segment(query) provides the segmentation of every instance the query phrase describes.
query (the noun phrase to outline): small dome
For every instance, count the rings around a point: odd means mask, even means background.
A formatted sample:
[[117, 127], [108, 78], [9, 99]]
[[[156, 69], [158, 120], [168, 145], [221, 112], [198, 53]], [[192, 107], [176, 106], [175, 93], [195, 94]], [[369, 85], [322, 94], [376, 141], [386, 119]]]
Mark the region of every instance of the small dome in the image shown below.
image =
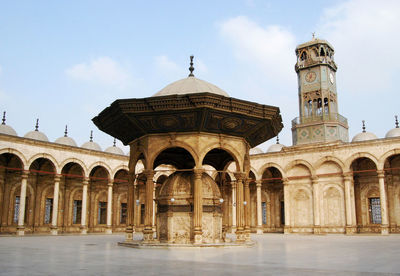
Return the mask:
[[371, 140], [378, 139], [378, 137], [374, 134], [370, 132], [366, 132], [365, 123], [364, 119], [362, 122], [363, 125], [362, 128], [363, 129], [361, 133], [359, 133], [353, 137], [352, 142], [358, 142]]
[[122, 149], [116, 146], [112, 146], [108, 147], [105, 151], [106, 152], [114, 154], [123, 155], [125, 155]]
[[6, 113], [4, 110], [3, 115], [2, 124], [0, 126], [0, 134], [4, 134], [8, 135], [17, 136], [17, 134], [15, 130], [10, 126], [6, 125], [5, 120], [6, 122]]
[[[187, 199], [193, 198], [192, 190], [192, 186], [194, 182], [194, 176], [193, 172], [175, 172], [168, 177], [162, 186], [158, 198], [161, 200], [167, 200], [171, 198], [175, 198], [175, 204], [179, 204], [182, 200], [182, 203], [187, 204]], [[202, 184], [203, 202], [205, 205], [213, 200], [220, 199], [221, 195], [218, 186], [212, 177], [210, 177], [207, 173], [203, 173], [201, 179]]]
[[249, 154], [250, 152], [250, 155], [260, 154], [264, 152], [259, 148], [257, 147], [253, 148], [251, 148]]
[[55, 140], [55, 143], [61, 144], [69, 146], [73, 146], [77, 147], [77, 145], [75, 141], [71, 137], [67, 137], [63, 136], [64, 137], [61, 137]]
[[282, 150], [283, 147], [284, 149], [285, 145], [281, 144], [274, 144], [272, 145], [267, 149], [267, 153], [272, 152], [278, 152]]
[[77, 145], [75, 141], [67, 135], [68, 133], [67, 125], [66, 124], [65, 129], [64, 136], [60, 137], [61, 138], [56, 139], [55, 143], [61, 144], [69, 146], [73, 146], [77, 147]]
[[387, 132], [387, 135], [386, 133], [385, 138], [387, 138], [400, 137], [400, 131], [398, 119], [397, 114], [395, 117], [395, 128], [394, 128]]
[[184, 79], [179, 80], [168, 85], [157, 93], [152, 96], [155, 97], [159, 96], [178, 95], [182, 95], [187, 94], [207, 92], [224, 96], [229, 97], [227, 93], [218, 87], [212, 84], [191, 76]]
[[394, 128], [390, 130], [390, 132], [389, 130], [385, 136], [385, 138], [387, 138], [400, 137], [400, 128]]
[[48, 142], [49, 141], [46, 135], [43, 133], [39, 131], [39, 119], [36, 120], [35, 130], [29, 132], [24, 135], [25, 138], [34, 139], [36, 140]]
[[101, 147], [97, 144], [98, 143], [93, 142], [93, 131], [91, 131], [90, 138], [90, 140], [82, 145], [81, 147], [87, 149], [91, 150], [102, 151]]

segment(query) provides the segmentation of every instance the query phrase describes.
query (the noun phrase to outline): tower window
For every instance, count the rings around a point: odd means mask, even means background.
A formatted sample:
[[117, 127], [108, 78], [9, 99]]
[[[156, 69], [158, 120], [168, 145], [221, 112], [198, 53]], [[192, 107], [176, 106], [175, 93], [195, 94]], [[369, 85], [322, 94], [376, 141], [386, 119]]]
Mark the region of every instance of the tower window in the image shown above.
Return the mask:
[[307, 55], [305, 51], [303, 52], [302, 53], [300, 58], [302, 59], [300, 60], [306, 60], [307, 59]]
[[325, 114], [328, 114], [329, 112], [329, 103], [328, 98], [324, 98], [324, 110]]
[[322, 115], [322, 99], [320, 98], [318, 98], [317, 113], [317, 115]]
[[321, 48], [320, 52], [320, 56], [325, 56], [325, 53], [324, 48]]

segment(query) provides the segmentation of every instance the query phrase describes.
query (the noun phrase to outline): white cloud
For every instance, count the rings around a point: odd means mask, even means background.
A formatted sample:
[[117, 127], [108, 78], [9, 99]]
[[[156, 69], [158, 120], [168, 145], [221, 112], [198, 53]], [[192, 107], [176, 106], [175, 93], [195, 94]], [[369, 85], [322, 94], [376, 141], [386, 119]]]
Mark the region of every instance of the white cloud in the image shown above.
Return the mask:
[[351, 92], [356, 93], [381, 93], [391, 88], [390, 85], [393, 84], [393, 79], [398, 77], [393, 73], [398, 72], [400, 57], [399, 51], [400, 45], [400, 37], [397, 32], [400, 28], [400, 1], [394, 0], [395, 1], [355, 0], [351, 0], [331, 8], [325, 10], [324, 14], [321, 19], [321, 27], [319, 31], [320, 36], [328, 40], [334, 45], [336, 52], [336, 61], [339, 65], [339, 69], [338, 73], [343, 86]]
[[175, 74], [181, 72], [182, 70], [176, 63], [169, 59], [169, 57], [165, 55], [161, 55], [154, 58], [156, 67], [161, 73], [166, 74]]
[[64, 72], [73, 79], [88, 82], [94, 84], [113, 86], [123, 89], [130, 85], [131, 81], [130, 75], [128, 73], [118, 62], [109, 57], [99, 57], [89, 62], [77, 64], [69, 68]]
[[233, 48], [234, 54], [236, 58], [243, 62], [254, 65], [260, 68], [265, 77], [273, 81], [285, 81], [289, 80], [293, 81], [293, 65], [295, 61], [294, 54], [295, 42], [295, 38], [293, 34], [282, 26], [274, 25], [263, 27], [244, 16], [239, 16], [230, 19], [220, 24], [220, 33], [230, 43]]

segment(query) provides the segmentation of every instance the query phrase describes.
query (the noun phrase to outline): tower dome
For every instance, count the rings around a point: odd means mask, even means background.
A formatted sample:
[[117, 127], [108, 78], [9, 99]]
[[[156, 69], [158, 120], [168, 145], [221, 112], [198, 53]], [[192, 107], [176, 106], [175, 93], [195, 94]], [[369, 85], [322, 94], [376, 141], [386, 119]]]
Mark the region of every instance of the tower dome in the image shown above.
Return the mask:
[[196, 78], [193, 74], [194, 69], [193, 64], [193, 56], [191, 56], [191, 61], [189, 69], [190, 73], [188, 77], [177, 81], [170, 84], [152, 96], [155, 97], [159, 96], [178, 95], [200, 93], [206, 92], [221, 95], [226, 97], [230, 97], [227, 93], [218, 87], [212, 84], [200, 79]]
[[67, 126], [66, 124], [65, 129], [64, 136], [61, 137], [55, 140], [55, 143], [61, 144], [69, 146], [73, 146], [77, 147], [77, 145], [75, 141], [70, 137], [68, 137], [67, 132]]
[[6, 125], [5, 120], [6, 122], [6, 113], [4, 110], [3, 114], [2, 123], [0, 126], [0, 134], [4, 134], [8, 135], [17, 136], [17, 134], [15, 130], [10, 126]]
[[362, 122], [363, 126], [362, 129], [363, 129], [361, 133], [358, 134], [353, 137], [352, 142], [358, 142], [371, 140], [378, 139], [378, 137], [374, 134], [370, 132], [366, 132], [365, 123], [364, 119]]
[[90, 140], [82, 145], [81, 147], [87, 149], [91, 150], [102, 151], [101, 147], [97, 144], [98, 143], [93, 142], [93, 131], [91, 131], [90, 138]]
[[39, 131], [39, 119], [37, 119], [36, 122], [35, 130], [29, 132], [24, 135], [25, 138], [33, 139], [41, 141], [48, 142], [49, 141], [47, 137], [44, 133]]
[[249, 154], [252, 155], [258, 154], [262, 154], [263, 152], [260, 148], [256, 147], [255, 148], [251, 148]]
[[277, 135], [277, 140], [276, 144], [271, 145], [267, 150], [267, 153], [274, 152], [278, 152], [282, 150], [283, 147], [284, 149], [285, 145], [279, 143], [279, 138]]
[[386, 133], [385, 138], [400, 137], [400, 131], [398, 119], [398, 117], [396, 114], [395, 119], [395, 128], [394, 128], [387, 132], [387, 135]]
[[113, 146], [108, 147], [105, 151], [106, 152], [111, 153], [113, 154], [124, 155], [124, 153], [122, 149], [116, 146], [116, 139], [114, 138]]

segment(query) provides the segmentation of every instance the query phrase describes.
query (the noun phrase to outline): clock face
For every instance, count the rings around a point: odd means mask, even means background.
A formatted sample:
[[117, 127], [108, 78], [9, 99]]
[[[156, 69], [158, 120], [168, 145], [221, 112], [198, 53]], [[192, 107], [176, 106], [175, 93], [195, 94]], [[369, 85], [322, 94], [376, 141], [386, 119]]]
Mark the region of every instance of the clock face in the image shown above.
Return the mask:
[[334, 76], [332, 72], [330, 72], [329, 78], [332, 85], [334, 82]]
[[312, 71], [308, 72], [305, 76], [305, 80], [308, 82], [313, 82], [316, 78], [316, 73]]

